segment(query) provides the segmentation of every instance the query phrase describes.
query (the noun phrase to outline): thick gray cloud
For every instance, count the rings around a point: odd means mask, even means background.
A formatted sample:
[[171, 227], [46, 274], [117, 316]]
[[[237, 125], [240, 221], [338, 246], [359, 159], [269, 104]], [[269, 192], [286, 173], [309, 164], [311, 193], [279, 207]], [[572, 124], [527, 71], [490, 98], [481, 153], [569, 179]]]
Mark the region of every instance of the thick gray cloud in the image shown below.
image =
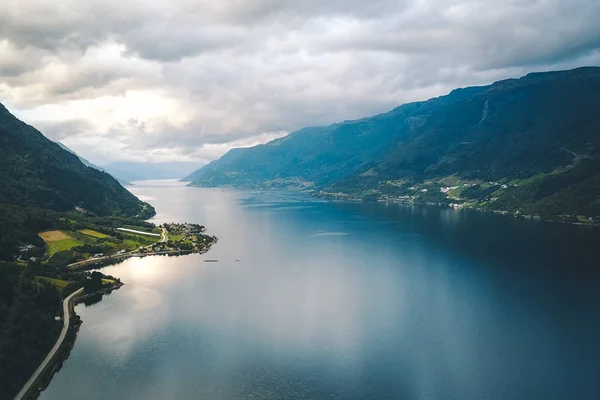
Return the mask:
[[438, 0], [182, 0], [169, 2], [106, 0], [6, 0], [0, 3], [0, 99], [20, 117], [39, 126], [48, 136], [60, 140], [97, 164], [113, 161], [208, 161], [235, 146], [246, 146], [266, 141], [303, 126], [323, 124], [384, 112], [400, 104], [443, 94], [456, 87], [481, 84], [534, 71], [600, 64], [600, 2], [596, 0], [493, 0], [485, 1]]
[[37, 121], [33, 121], [33, 126], [45, 135], [45, 136], [54, 141], [61, 141], [65, 139], [93, 129], [93, 126], [88, 121], [80, 119], [68, 119], [70, 120], [58, 121], [47, 120]]

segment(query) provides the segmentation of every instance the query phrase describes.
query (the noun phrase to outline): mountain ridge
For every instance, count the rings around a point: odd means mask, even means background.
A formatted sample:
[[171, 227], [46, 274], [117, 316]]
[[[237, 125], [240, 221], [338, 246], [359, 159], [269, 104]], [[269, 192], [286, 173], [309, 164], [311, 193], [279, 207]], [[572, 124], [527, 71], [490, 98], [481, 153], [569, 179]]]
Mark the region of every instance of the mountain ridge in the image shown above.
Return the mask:
[[[594, 170], [600, 151], [600, 67], [582, 67], [573, 70], [531, 73], [517, 79], [501, 80], [490, 85], [455, 89], [446, 95], [420, 102], [408, 103], [376, 116], [319, 127], [305, 128], [265, 144], [243, 149], [234, 149], [187, 177], [193, 186], [228, 186], [254, 188], [290, 188], [308, 190], [318, 195], [375, 199], [399, 199], [417, 202], [456, 203], [480, 208], [554, 216], [581, 213], [594, 217], [600, 214], [599, 193], [586, 186], [583, 196], [576, 187], [579, 178]], [[475, 197], [474, 189], [442, 192], [442, 181], [453, 175], [463, 185], [475, 185], [487, 195]], [[556, 180], [559, 175], [571, 177], [573, 185], [545, 195], [538, 185]], [[567, 196], [565, 190], [579, 193], [573, 201], [574, 207], [557, 200], [558, 207], [548, 207], [549, 198]], [[490, 191], [482, 182], [491, 182], [503, 190]], [[523, 188], [517, 189], [520, 183], [530, 191], [525, 196]], [[424, 185], [429, 180], [435, 184]]]
[[96, 165], [85, 158], [81, 156], [61, 142], [56, 142], [60, 147], [69, 152], [77, 156], [82, 163], [86, 166], [96, 169], [102, 172], [106, 172], [112, 176], [123, 185], [131, 185], [131, 182], [129, 180], [125, 179], [117, 174], [108, 171], [104, 168]]
[[154, 215], [154, 208], [147, 203], [141, 201], [123, 187], [109, 174], [83, 164], [77, 155], [64, 149], [58, 144], [48, 139], [35, 128], [19, 120], [0, 103], [0, 222], [4, 228], [0, 238], [0, 259], [9, 259], [19, 244], [41, 242], [36, 232], [52, 226], [58, 218], [66, 218], [67, 214], [73, 214], [68, 218], [76, 218], [77, 214], [95, 215], [100, 217], [111, 216], [144, 219]]

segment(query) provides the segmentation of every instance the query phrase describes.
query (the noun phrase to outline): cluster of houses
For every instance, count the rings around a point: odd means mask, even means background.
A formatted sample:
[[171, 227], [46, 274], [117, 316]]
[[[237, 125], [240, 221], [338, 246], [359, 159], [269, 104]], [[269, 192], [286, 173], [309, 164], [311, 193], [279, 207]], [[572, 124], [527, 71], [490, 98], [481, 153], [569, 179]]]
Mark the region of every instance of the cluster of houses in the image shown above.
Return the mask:
[[457, 189], [460, 186], [453, 186], [451, 187], [442, 187], [440, 190], [440, 192], [444, 193], [448, 193], [451, 190]]
[[177, 231], [181, 231], [184, 235], [187, 234], [201, 233], [205, 231], [205, 227], [202, 225], [190, 223], [166, 223], [161, 226], [165, 228], [170, 232]]
[[27, 244], [25, 245], [19, 246], [19, 250], [20, 254], [18, 258], [18, 261], [22, 261], [27, 260], [34, 262], [38, 261], [41, 257], [33, 256], [31, 255], [34, 254], [38, 255], [39, 253], [40, 252], [35, 251], [39, 249], [35, 246], [31, 244]]
[[488, 184], [496, 186], [500, 186], [504, 189], [506, 189], [510, 186], [514, 187], [518, 187], [518, 184], [506, 185], [508, 184], [502, 184], [498, 182], [487, 182]]
[[[515, 187], [519, 186], [516, 184], [510, 185], [506, 184], [502, 184], [498, 182], [487, 182], [489, 185], [494, 186], [499, 186], [503, 189], [508, 189], [509, 186]], [[448, 186], [440, 188], [440, 192], [445, 193], [447, 193], [452, 190], [459, 188], [460, 186]], [[475, 185], [476, 184], [472, 184], [466, 183], [462, 185], [464, 187], [470, 187]]]
[[32, 250], [36, 248], [34, 245], [30, 244], [27, 244], [19, 247], [19, 251], [22, 253]]
[[403, 195], [399, 196], [382, 195], [378, 200], [380, 202], [400, 202], [404, 203], [407, 202], [414, 200], [414, 196]]

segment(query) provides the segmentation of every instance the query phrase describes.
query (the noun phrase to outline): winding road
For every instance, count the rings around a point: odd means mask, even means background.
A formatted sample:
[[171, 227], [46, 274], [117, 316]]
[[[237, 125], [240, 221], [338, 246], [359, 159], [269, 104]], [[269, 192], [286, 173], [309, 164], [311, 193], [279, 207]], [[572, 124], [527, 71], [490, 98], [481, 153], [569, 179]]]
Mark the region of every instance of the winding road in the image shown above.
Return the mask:
[[[82, 292], [84, 288], [81, 288], [74, 292], [63, 300], [63, 327], [59, 337], [53, 347], [37, 369], [26, 383], [19, 393], [15, 396], [14, 400], [19, 400], [23, 399], [25, 395], [40, 375], [46, 368], [51, 360], [57, 352], [65, 339], [69, 326], [70, 321], [69, 304], [70, 300], [76, 295]], [[168, 232], [165, 228], [161, 228], [161, 238], [160, 242], [166, 242], [168, 239]], [[68, 265], [71, 267], [81, 263], [85, 263], [91, 261], [98, 261], [102, 259], [86, 260]], [[110, 257], [101, 257], [105, 259]], [[141, 232], [136, 232], [137, 233], [143, 233]]]
[[21, 390], [15, 397], [14, 400], [21, 400], [33, 384], [48, 365], [50, 361], [58, 351], [66, 336], [69, 326], [70, 321], [69, 304], [70, 300], [76, 295], [82, 292], [84, 288], [80, 288], [63, 300], [63, 327], [58, 339], [52, 349]]

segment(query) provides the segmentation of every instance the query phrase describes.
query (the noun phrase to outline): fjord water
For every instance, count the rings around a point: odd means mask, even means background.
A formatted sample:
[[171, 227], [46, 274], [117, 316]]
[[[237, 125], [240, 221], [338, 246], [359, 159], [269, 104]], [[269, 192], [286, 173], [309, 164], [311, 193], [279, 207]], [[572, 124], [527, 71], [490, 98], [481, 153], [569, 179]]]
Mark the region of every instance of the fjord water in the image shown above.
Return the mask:
[[424, 206], [323, 202], [297, 194], [190, 188], [176, 182], [140, 182], [129, 190], [156, 206], [155, 222], [203, 222], [220, 241], [205, 255], [134, 258], [102, 271], [121, 278], [126, 285], [94, 305], [75, 308], [84, 322], [69, 359], [42, 395], [41, 399], [489, 399], [600, 399], [600, 384], [596, 381], [600, 356], [600, 232], [595, 228], [520, 220], [494, 215]]

